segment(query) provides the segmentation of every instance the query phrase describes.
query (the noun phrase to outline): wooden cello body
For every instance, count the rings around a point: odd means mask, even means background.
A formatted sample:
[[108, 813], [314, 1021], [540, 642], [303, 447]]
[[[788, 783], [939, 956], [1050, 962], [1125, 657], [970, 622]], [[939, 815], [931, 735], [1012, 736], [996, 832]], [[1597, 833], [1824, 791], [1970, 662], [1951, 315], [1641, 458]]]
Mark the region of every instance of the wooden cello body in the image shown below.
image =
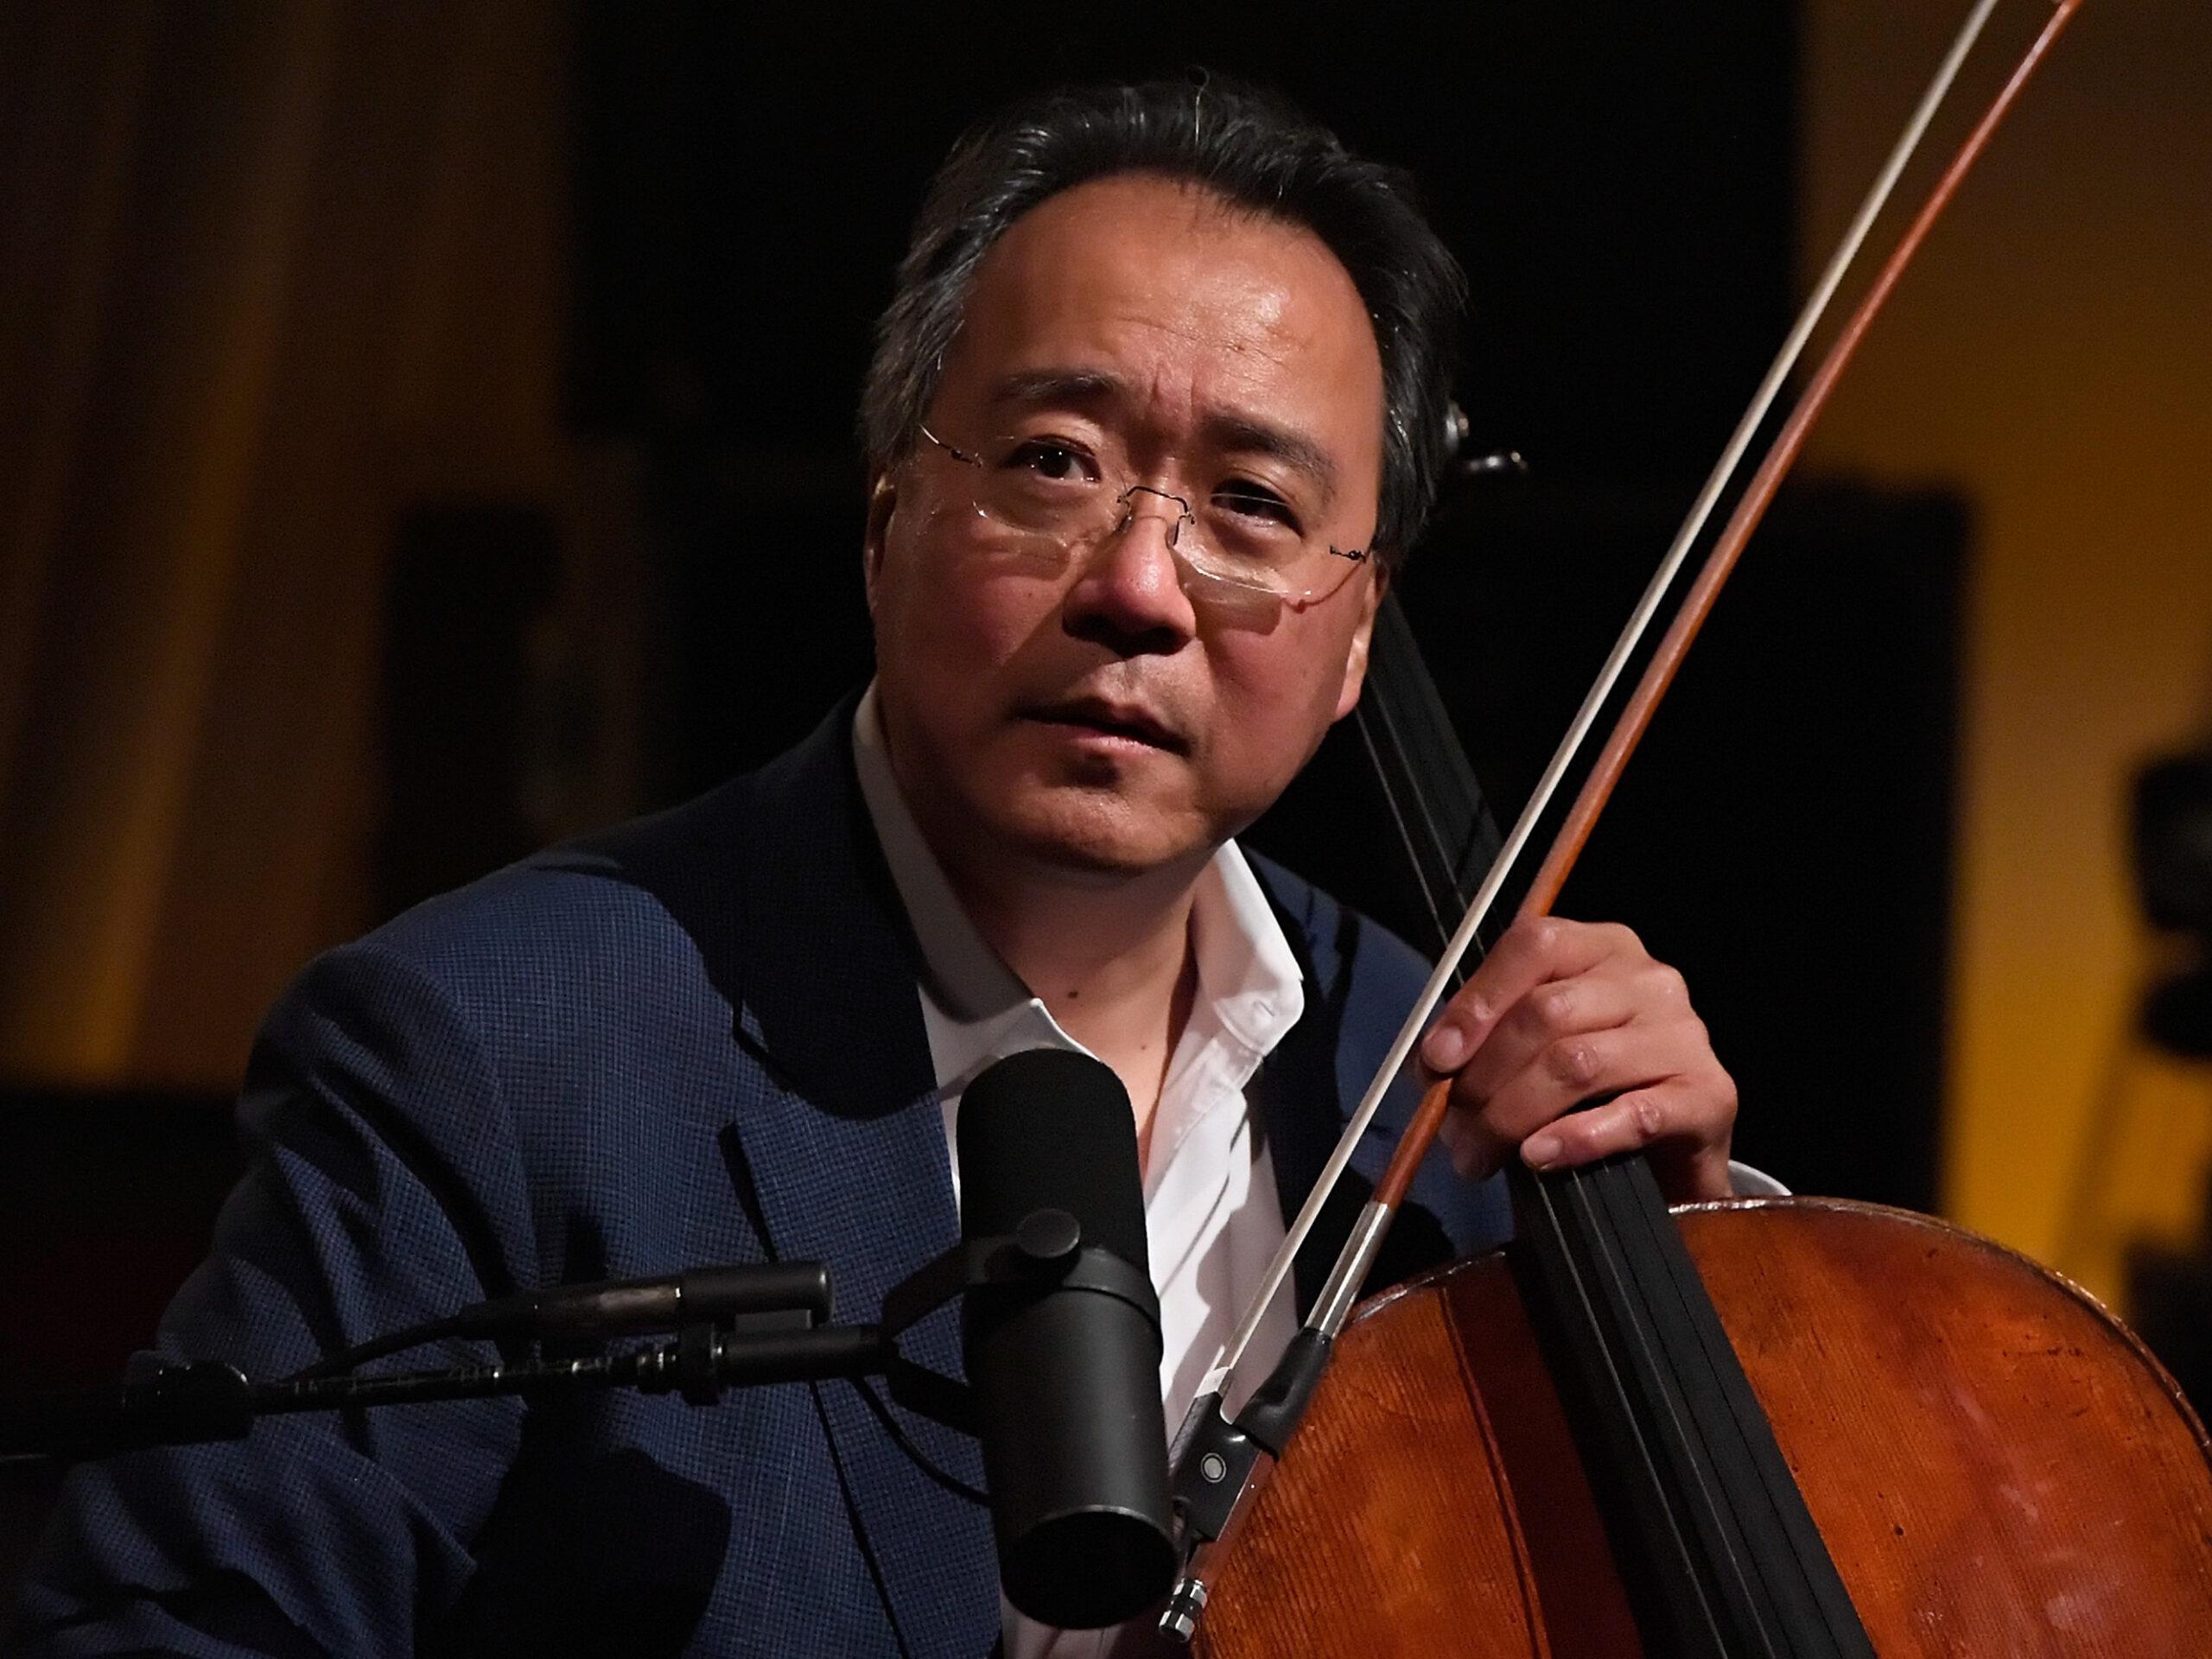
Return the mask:
[[[2086, 1294], [2018, 1254], [1929, 1217], [1840, 1199], [1744, 1199], [1675, 1211], [1690, 1251], [1877, 1653], [1888, 1656], [2102, 1656], [2182, 1659], [2212, 1654], [2212, 1442], [2164, 1371], [2132, 1335]], [[1198, 1649], [1213, 1658], [1400, 1655], [1620, 1659], [1657, 1651], [1639, 1637], [1637, 1566], [1610, 1536], [1533, 1313], [1507, 1251], [1454, 1264], [1365, 1304], [1338, 1337], [1334, 1360], [1291, 1447], [1227, 1540]]]

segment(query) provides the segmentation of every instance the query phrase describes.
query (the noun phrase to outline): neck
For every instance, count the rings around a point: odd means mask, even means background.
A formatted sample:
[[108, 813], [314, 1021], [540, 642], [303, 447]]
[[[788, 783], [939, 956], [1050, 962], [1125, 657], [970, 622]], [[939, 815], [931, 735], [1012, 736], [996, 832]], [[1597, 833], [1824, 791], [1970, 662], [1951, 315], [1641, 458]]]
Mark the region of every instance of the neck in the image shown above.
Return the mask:
[[1141, 1159], [1148, 1161], [1150, 1131], [1169, 1065], [1196, 998], [1196, 966], [1189, 936], [1193, 888], [1202, 864], [1129, 878], [1069, 877], [1052, 872], [981, 873], [948, 863], [948, 877], [981, 933], [1070, 1035], [1115, 1070], [1130, 1095]]
[[933, 846], [952, 887], [981, 935], [1071, 1037], [1115, 1070], [1130, 1095], [1141, 1156], [1148, 1153], [1151, 1126], [1169, 1065], [1195, 999], [1197, 975], [1189, 929], [1196, 883], [1207, 861], [1205, 856], [1133, 875], [1072, 872], [1001, 859], [963, 858], [958, 851]]
[[1196, 880], [1205, 863], [1129, 877], [974, 868], [946, 860], [947, 877], [980, 932], [1013, 970], [1071, 1032], [1132, 1002], [1166, 1001], [1190, 962], [1189, 926]]

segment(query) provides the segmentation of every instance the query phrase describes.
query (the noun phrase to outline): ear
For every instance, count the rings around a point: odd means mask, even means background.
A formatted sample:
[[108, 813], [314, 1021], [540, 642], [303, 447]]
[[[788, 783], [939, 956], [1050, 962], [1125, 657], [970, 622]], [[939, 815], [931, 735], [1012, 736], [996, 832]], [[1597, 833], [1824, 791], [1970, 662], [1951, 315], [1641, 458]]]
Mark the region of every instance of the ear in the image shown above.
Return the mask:
[[897, 490], [889, 469], [877, 474], [871, 483], [863, 541], [864, 582], [870, 614], [875, 611], [877, 588], [891, 521], [897, 502]]
[[1378, 563], [1371, 566], [1372, 575], [1365, 583], [1358, 620], [1348, 644], [1344, 673], [1333, 718], [1339, 721], [1354, 709], [1362, 691], [1368, 664], [1376, 617], [1389, 585], [1389, 574]]

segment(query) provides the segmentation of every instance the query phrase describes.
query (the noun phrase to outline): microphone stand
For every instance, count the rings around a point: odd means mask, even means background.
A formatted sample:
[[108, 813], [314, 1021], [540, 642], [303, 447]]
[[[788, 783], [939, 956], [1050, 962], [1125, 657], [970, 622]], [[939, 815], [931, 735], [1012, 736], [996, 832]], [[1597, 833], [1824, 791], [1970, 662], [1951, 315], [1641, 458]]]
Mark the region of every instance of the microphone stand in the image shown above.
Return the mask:
[[143, 1379], [29, 1407], [0, 1420], [0, 1460], [96, 1458], [148, 1446], [197, 1444], [245, 1438], [257, 1418], [316, 1411], [508, 1395], [535, 1397], [596, 1389], [633, 1389], [646, 1394], [676, 1393], [690, 1404], [712, 1404], [730, 1387], [884, 1374], [899, 1362], [883, 1326], [867, 1325], [743, 1334], [702, 1323], [684, 1327], [674, 1340], [618, 1352], [558, 1360], [542, 1358], [394, 1373], [302, 1377], [256, 1382], [226, 1362], [167, 1364]]
[[[0, 1465], [91, 1459], [135, 1449], [245, 1439], [256, 1419], [308, 1412], [498, 1396], [541, 1397], [605, 1388], [677, 1395], [690, 1405], [714, 1405], [728, 1389], [883, 1375], [895, 1402], [957, 1432], [975, 1432], [969, 1385], [906, 1359], [898, 1345], [906, 1332], [941, 1306], [982, 1286], [1096, 1289], [1156, 1307], [1148, 1280], [1106, 1249], [1084, 1243], [1076, 1217], [1052, 1208], [1027, 1215], [1014, 1233], [962, 1242], [886, 1293], [880, 1323], [831, 1325], [829, 1269], [817, 1263], [764, 1263], [522, 1294], [364, 1344], [283, 1380], [256, 1382], [226, 1362], [168, 1363], [139, 1378], [0, 1413]], [[572, 1358], [530, 1357], [486, 1364], [365, 1375], [339, 1368], [454, 1337], [630, 1337], [656, 1328], [676, 1331], [674, 1340]]]

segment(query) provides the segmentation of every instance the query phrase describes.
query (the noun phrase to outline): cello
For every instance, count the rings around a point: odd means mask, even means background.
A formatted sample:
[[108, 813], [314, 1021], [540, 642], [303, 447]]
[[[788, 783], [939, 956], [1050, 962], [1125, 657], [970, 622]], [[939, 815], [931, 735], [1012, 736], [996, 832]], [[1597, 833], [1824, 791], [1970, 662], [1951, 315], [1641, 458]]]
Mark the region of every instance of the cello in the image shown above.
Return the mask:
[[[1491, 861], [1469, 769], [1393, 601], [1380, 615], [1360, 723], [1444, 944], [1437, 969], [1180, 1433], [1173, 1454], [1178, 1548], [1185, 1565], [1161, 1629], [1211, 1657], [1386, 1654], [1797, 1659], [1888, 1655], [2202, 1655], [2212, 1651], [2212, 1440], [2148, 1350], [2088, 1295], [2025, 1258], [1932, 1218], [1840, 1199], [1738, 1199], [1668, 1209], [1641, 1154], [1546, 1174], [1509, 1166], [1516, 1238], [1504, 1250], [1446, 1267], [1354, 1308], [1392, 1217], [1444, 1116], [1449, 1080], [1432, 1084], [1290, 1350], [1232, 1421], [1221, 1404], [1264, 1308], [1436, 1006], [1489, 939], [1487, 919], [1995, 1], [1979, 0], [1510, 836]], [[1546, 914], [1694, 635], [1874, 315], [2079, 0], [2058, 0], [2042, 32], [1953, 159], [1815, 372], [1685, 593], [1517, 906], [1522, 918]]]

